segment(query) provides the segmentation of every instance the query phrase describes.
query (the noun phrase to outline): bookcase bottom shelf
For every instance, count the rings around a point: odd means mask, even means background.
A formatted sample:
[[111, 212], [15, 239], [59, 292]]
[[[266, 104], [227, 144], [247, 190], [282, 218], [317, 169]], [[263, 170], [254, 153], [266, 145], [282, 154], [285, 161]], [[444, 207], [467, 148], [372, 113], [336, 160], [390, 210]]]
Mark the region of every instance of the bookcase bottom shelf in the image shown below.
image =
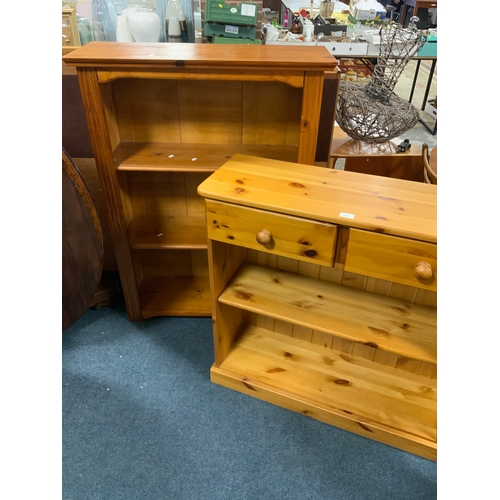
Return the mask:
[[176, 276], [170, 277], [158, 276], [143, 279], [139, 291], [139, 297], [143, 319], [159, 316], [179, 316], [202, 317], [211, 317], [210, 288], [208, 276]]
[[432, 460], [437, 459], [436, 412], [436, 381], [361, 358], [339, 352], [251, 325], [247, 325], [227, 357], [218, 367], [214, 365], [211, 370], [211, 378], [213, 382], [349, 431]]

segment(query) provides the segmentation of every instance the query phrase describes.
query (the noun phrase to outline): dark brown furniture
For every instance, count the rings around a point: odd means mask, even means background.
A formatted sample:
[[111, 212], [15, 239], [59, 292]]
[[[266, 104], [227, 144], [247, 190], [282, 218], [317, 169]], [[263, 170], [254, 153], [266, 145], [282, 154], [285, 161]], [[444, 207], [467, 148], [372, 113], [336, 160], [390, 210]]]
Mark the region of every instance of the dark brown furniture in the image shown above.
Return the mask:
[[98, 213], [90, 193], [77, 168], [63, 149], [62, 154], [62, 329], [64, 330], [76, 321], [90, 306], [100, 282], [104, 257], [102, 230]]

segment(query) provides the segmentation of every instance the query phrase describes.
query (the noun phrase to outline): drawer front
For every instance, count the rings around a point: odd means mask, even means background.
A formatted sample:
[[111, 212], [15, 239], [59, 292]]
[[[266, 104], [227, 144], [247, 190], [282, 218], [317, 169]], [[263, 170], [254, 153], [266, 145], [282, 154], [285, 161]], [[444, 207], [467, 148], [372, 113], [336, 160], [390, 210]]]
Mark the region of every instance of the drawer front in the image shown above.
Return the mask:
[[337, 232], [337, 225], [308, 220], [297, 217], [268, 212], [261, 210], [224, 203], [206, 200], [208, 236], [210, 239], [295, 259], [327, 266], [332, 266]]
[[354, 229], [350, 229], [344, 270], [433, 291], [437, 291], [437, 245], [403, 238]]

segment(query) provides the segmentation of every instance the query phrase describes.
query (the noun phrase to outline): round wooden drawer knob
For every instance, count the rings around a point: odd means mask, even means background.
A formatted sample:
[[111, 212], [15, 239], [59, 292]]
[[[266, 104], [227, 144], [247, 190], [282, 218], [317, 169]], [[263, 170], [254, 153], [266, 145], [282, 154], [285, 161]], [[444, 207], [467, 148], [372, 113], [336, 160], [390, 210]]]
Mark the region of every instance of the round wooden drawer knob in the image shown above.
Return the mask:
[[260, 244], [265, 245], [271, 242], [272, 238], [272, 235], [270, 231], [266, 229], [264, 229], [257, 233], [256, 238], [257, 242]]
[[433, 277], [433, 272], [432, 268], [430, 264], [426, 262], [419, 262], [415, 268], [414, 273], [417, 279], [422, 280], [428, 280]]

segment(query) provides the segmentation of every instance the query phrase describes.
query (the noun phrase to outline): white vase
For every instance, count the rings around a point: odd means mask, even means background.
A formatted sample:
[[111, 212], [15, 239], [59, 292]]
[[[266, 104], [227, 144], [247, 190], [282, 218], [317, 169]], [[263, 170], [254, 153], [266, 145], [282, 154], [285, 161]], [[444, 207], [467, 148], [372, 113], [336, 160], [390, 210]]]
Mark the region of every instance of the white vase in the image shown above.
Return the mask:
[[178, 18], [174, 17], [170, 17], [168, 21], [168, 43], [182, 43], [182, 37], [180, 25]]
[[161, 28], [161, 20], [157, 13], [150, 10], [140, 8], [142, 9], [135, 9], [135, 11], [127, 14], [130, 31], [136, 42], [149, 43], [153, 42], [158, 42], [159, 40]]
[[117, 42], [133, 42], [135, 41], [130, 31], [128, 21], [128, 17], [125, 15], [118, 15], [116, 22], [116, 38]]
[[169, 20], [172, 18], [177, 18], [181, 29], [181, 33], [187, 33], [187, 27], [186, 18], [179, 0], [168, 0], [165, 16], [166, 20], [166, 29], [167, 39], [169, 42]]

